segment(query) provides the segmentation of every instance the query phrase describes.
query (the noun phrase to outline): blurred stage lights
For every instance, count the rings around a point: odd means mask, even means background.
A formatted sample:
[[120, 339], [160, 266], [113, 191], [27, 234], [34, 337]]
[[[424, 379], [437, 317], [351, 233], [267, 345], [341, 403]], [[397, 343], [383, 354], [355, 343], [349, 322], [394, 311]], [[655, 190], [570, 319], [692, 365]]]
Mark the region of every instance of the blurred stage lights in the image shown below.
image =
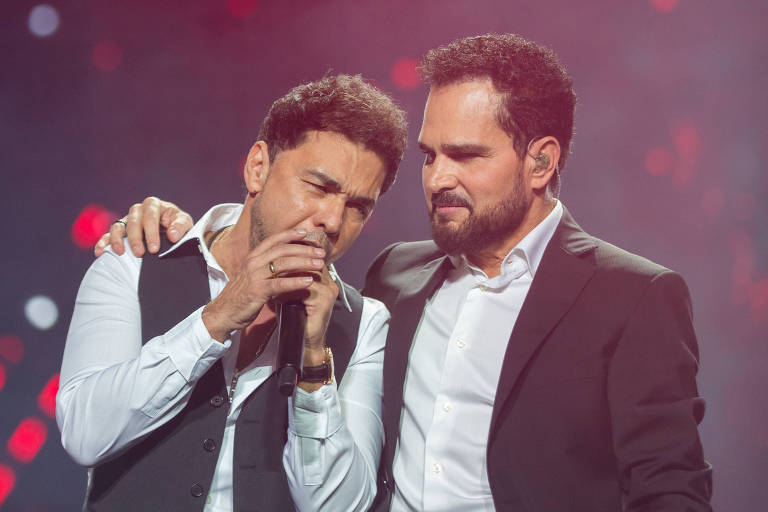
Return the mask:
[[0, 337], [0, 357], [13, 364], [17, 364], [22, 360], [24, 353], [24, 347], [22, 341], [16, 336], [12, 334], [7, 334]]
[[234, 17], [241, 19], [247, 19], [254, 13], [258, 6], [258, 0], [227, 0], [226, 3], [227, 8]]
[[664, 148], [659, 147], [653, 149], [646, 154], [645, 161], [645, 166], [648, 173], [654, 176], [660, 176], [669, 174], [672, 168], [672, 157], [668, 150]]
[[678, 0], [650, 0], [651, 3], [656, 10], [663, 12], [670, 12], [676, 8], [678, 4]]
[[395, 61], [395, 62], [390, 69], [390, 76], [395, 85], [400, 89], [409, 90], [418, 87], [420, 81], [419, 76], [417, 71], [418, 61], [412, 58], [402, 58]]
[[37, 37], [47, 37], [55, 33], [59, 26], [59, 15], [55, 8], [49, 5], [42, 4], [33, 8], [30, 12], [28, 23], [29, 30]]
[[107, 232], [113, 220], [118, 216], [102, 206], [95, 204], [88, 205], [79, 213], [72, 226], [71, 235], [74, 242], [79, 248], [86, 250], [91, 250], [102, 234]]
[[8, 440], [7, 447], [9, 453], [18, 461], [24, 463], [29, 463], [35, 458], [47, 439], [47, 426], [40, 420], [33, 417], [28, 417], [21, 422]]
[[15, 480], [16, 480], [14, 471], [9, 467], [0, 463], [0, 507], [8, 495], [9, 495], [15, 484]]
[[111, 41], [101, 41], [94, 46], [91, 55], [91, 60], [94, 67], [103, 71], [112, 71], [120, 65], [123, 56], [121, 48], [115, 43]]
[[59, 388], [59, 373], [50, 378], [43, 388], [38, 396], [37, 402], [39, 409], [49, 417], [54, 418], [56, 405], [55, 404], [56, 395]]
[[25, 305], [25, 314], [28, 321], [35, 327], [41, 330], [46, 330], [52, 327], [58, 319], [58, 309], [55, 303], [48, 297], [40, 295], [30, 298]]

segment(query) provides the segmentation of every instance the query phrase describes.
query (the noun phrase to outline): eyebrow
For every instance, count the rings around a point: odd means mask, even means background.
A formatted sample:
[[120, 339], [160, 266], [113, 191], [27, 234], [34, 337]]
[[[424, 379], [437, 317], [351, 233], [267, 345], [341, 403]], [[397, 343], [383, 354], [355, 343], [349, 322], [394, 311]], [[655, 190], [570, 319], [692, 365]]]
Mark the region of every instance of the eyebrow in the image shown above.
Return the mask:
[[[320, 169], [316, 168], [311, 168], [306, 170], [307, 174], [319, 180], [323, 186], [329, 189], [333, 192], [338, 193], [342, 192], [342, 187], [340, 183]], [[370, 197], [362, 196], [348, 195], [348, 197], [351, 201], [359, 203], [370, 211], [374, 208], [376, 201]]]
[[[490, 147], [480, 144], [467, 143], [465, 144], [442, 144], [440, 147], [443, 152], [449, 154], [473, 154], [488, 155], [491, 151]], [[422, 152], [427, 152], [432, 151], [432, 148], [421, 142], [419, 142], [419, 147]]]

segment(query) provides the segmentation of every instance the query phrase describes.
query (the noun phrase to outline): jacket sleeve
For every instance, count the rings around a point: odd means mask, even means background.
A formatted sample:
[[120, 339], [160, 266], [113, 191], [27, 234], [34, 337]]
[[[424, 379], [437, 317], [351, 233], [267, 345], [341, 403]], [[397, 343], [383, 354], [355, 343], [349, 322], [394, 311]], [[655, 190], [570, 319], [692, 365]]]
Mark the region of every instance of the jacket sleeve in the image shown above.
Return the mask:
[[704, 400], [698, 396], [695, 378], [698, 368], [698, 348], [692, 324], [691, 304], [688, 290], [680, 275], [665, 270], [653, 278], [635, 308], [620, 338], [611, 362], [608, 378], [608, 392], [614, 445], [622, 488], [625, 496], [625, 510], [634, 512], [671, 510], [710, 511], [711, 482], [711, 467], [704, 459], [697, 428], [704, 415]]

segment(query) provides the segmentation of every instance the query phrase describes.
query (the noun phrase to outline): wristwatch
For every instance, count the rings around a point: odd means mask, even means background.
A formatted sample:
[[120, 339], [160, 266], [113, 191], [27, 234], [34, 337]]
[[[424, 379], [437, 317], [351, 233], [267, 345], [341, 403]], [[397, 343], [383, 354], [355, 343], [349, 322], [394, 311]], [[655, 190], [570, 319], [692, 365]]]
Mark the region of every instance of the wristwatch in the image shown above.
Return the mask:
[[315, 366], [303, 366], [300, 382], [329, 384], [332, 382], [333, 374], [333, 355], [330, 347], [324, 347], [325, 358], [322, 364]]

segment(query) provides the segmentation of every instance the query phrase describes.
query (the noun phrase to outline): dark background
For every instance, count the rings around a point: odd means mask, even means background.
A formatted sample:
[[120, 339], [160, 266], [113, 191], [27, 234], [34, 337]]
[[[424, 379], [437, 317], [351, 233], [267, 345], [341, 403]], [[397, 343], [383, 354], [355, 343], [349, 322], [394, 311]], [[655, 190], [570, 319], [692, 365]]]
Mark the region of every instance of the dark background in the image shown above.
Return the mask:
[[[0, 307], [0, 504], [4, 510], [33, 511], [76, 510], [81, 502], [87, 475], [62, 452], [50, 404], [77, 287], [93, 256], [84, 246], [132, 203], [152, 194], [175, 201], [198, 218], [211, 204], [242, 201], [241, 165], [269, 103], [296, 84], [333, 72], [361, 73], [395, 96], [410, 115], [409, 146], [396, 184], [384, 198], [357, 243], [337, 267], [349, 282], [360, 286], [367, 263], [386, 243], [429, 237], [420, 181], [420, 156], [415, 143], [427, 90], [413, 83], [413, 62], [426, 50], [457, 37], [488, 32], [515, 32], [554, 48], [573, 75], [579, 100], [574, 151], [564, 172], [562, 199], [586, 231], [681, 272], [690, 286], [701, 353], [700, 390], [709, 405], [701, 429], [706, 455], [715, 468], [714, 505], [718, 511], [758, 511], [768, 503], [768, 410], [765, 377], [768, 366], [768, 207], [761, 199], [767, 188], [763, 163], [766, 158], [766, 4], [762, 1], [655, 0], [574, 2], [565, 0], [531, 2], [436, 0], [373, 2], [321, 0], [307, 1], [52, 1], [59, 18], [57, 31], [43, 38], [30, 30], [30, 14], [37, 3], [4, 0], [0, 9], [0, 124], [2, 281]], [[47, 296], [58, 309], [58, 320], [47, 330], [34, 327], [24, 309], [32, 296]]]

